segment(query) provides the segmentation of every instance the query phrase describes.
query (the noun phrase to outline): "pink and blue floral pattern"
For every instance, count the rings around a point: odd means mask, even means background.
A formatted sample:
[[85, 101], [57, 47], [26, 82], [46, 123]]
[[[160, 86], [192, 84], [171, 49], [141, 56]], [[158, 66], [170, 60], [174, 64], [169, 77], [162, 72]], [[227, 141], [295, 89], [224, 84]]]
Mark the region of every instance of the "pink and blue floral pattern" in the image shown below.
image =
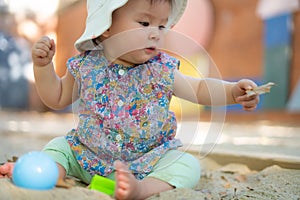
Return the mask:
[[108, 64], [101, 50], [95, 51], [89, 51], [71, 58], [68, 62], [67, 66], [69, 70], [75, 78], [79, 86], [79, 120], [78, 127], [70, 131], [66, 137], [80, 165], [92, 175], [97, 174], [106, 176], [114, 170], [113, 164], [115, 160], [120, 160], [128, 164], [132, 172], [138, 179], [142, 179], [152, 171], [153, 167], [163, 154], [170, 149], [174, 149], [182, 145], [178, 139], [175, 139], [177, 125], [174, 113], [168, 110], [173, 91], [174, 73], [175, 69], [180, 65], [178, 60], [164, 53], [160, 53], [155, 57], [143, 64], [130, 67], [126, 67], [119, 64]]

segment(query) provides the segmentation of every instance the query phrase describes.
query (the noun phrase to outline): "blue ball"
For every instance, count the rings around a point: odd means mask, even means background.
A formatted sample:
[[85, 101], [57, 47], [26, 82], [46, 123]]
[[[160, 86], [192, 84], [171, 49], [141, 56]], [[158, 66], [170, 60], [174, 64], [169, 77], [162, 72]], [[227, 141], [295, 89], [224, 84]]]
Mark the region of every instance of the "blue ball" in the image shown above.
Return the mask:
[[33, 151], [26, 154], [19, 158], [15, 164], [13, 171], [12, 177], [13, 183], [17, 186], [24, 188], [36, 190], [48, 190], [54, 188], [57, 182], [59, 174], [58, 168], [56, 164], [49, 156], [42, 152]]

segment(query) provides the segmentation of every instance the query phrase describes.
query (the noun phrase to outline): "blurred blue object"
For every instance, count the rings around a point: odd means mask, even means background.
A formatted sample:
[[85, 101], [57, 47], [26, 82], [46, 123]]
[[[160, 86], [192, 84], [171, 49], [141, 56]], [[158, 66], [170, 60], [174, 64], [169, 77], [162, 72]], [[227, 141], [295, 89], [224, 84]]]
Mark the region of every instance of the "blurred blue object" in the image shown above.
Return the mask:
[[266, 95], [263, 101], [263, 108], [270, 109], [285, 109], [288, 100], [290, 84], [290, 78], [291, 58], [292, 50], [289, 45], [283, 45], [275, 47], [269, 48], [265, 48], [264, 65], [264, 78], [265, 82], [274, 82], [276, 85], [268, 95]]
[[284, 109], [286, 105], [288, 99], [289, 91], [291, 60], [292, 48], [291, 49], [292, 41], [293, 21], [291, 13], [287, 13], [269, 18], [264, 21], [265, 25], [264, 38], [265, 47], [264, 48], [264, 80], [267, 82], [271, 81], [276, 83], [276, 85], [270, 94], [265, 97], [263, 103], [263, 108], [270, 109]]
[[16, 186], [29, 189], [38, 190], [46, 190], [53, 189], [57, 182], [59, 176], [59, 172], [58, 168], [56, 164], [48, 155], [42, 152], [34, 151], [26, 154], [19, 158], [15, 164], [13, 171], [12, 178], [13, 181]]
[[29, 46], [24, 39], [18, 38], [13, 37], [4, 32], [0, 32], [0, 108], [10, 108], [25, 109], [29, 107], [29, 83], [26, 77], [26, 67], [31, 63], [30, 50]]
[[285, 14], [267, 19], [264, 21], [265, 25], [264, 41], [265, 45], [266, 48], [270, 48], [280, 46], [286, 45], [290, 45], [291, 41], [292, 23], [292, 14], [290, 13], [286, 13], [288, 14]]

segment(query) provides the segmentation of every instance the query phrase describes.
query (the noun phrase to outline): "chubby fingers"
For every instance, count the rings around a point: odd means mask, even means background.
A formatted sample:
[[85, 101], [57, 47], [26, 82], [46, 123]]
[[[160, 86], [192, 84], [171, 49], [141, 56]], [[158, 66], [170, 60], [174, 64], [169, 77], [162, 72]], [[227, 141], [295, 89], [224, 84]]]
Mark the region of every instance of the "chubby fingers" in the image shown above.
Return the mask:
[[251, 90], [256, 87], [257, 87], [257, 85], [254, 81], [247, 79], [243, 79], [239, 81], [238, 84], [239, 88], [245, 91], [247, 90]]
[[250, 96], [246, 95], [242, 95], [244, 96], [240, 96], [236, 98], [236, 102], [242, 105], [244, 110], [247, 111], [252, 111], [256, 109], [258, 104], [260, 100], [260, 99], [259, 95], [254, 95]]
[[47, 37], [48, 36], [43, 36], [39, 41], [35, 43], [32, 49], [32, 59], [35, 66], [45, 66], [52, 62], [52, 59], [55, 53], [55, 45], [54, 40]]
[[47, 37], [45, 36], [43, 37], [34, 45], [32, 50], [33, 56], [38, 57], [47, 57], [49, 52], [53, 49], [54, 46], [52, 41]]

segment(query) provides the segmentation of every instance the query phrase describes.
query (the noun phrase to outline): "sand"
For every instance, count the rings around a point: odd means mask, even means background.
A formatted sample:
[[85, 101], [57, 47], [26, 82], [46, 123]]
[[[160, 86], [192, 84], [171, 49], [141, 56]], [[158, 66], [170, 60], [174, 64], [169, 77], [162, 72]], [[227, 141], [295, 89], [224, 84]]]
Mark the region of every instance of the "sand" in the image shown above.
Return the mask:
[[148, 199], [153, 200], [162, 199], [166, 200], [177, 199], [215, 199], [232, 200], [253, 199], [266, 200], [275, 199], [296, 200], [300, 199], [300, 171], [298, 170], [283, 169], [275, 165], [267, 168], [259, 172], [252, 171], [247, 168], [247, 166], [238, 164], [232, 164], [214, 171], [205, 171], [202, 176], [202, 178], [197, 186], [194, 190], [188, 189], [178, 189], [162, 193]]
[[[147, 200], [178, 200], [212, 199], [234, 200], [251, 199], [268, 200], [272, 199], [281, 200], [300, 200], [300, 170], [292, 169], [287, 169], [274, 165], [268, 167], [260, 171], [251, 170], [245, 165], [236, 163], [232, 163], [225, 165], [220, 165], [211, 159], [208, 158], [200, 161], [204, 168], [202, 171], [202, 176], [197, 186], [193, 189], [176, 189], [151, 196]], [[67, 200], [87, 199], [91, 200], [96, 199], [111, 200], [112, 198], [106, 195], [96, 191], [89, 190], [85, 186], [79, 185], [69, 188], [57, 188], [46, 191], [36, 191], [19, 188], [14, 185], [13, 184], [10, 179], [0, 179], [0, 199], [7, 200], [36, 200], [34, 199], [52, 200], [56, 199]]]
[[[222, 200], [249, 199], [268, 200], [272, 199], [279, 200], [300, 200], [300, 151], [299, 136], [300, 124], [299, 126], [300, 115], [289, 115], [280, 113], [258, 113], [253, 116], [245, 115], [227, 115], [229, 122], [225, 124], [220, 142], [215, 147], [213, 152], [203, 159], [199, 158], [202, 168], [202, 177], [197, 186], [193, 189], [175, 189], [171, 191], [160, 193], [148, 198], [148, 200], [194, 200], [203, 199]], [[25, 153], [34, 150], [40, 150], [51, 138], [65, 134], [74, 124], [72, 115], [60, 115], [52, 113], [20, 113], [0, 112], [0, 163], [5, 161], [13, 156], [20, 156]], [[85, 199], [92, 200], [111, 200], [112, 198], [99, 192], [87, 189], [85, 185], [77, 185], [69, 189], [55, 187], [57, 188], [47, 191], [38, 191], [28, 190], [16, 187], [9, 179], [0, 179], [0, 200], [77, 200]], [[246, 140], [247, 144], [234, 144], [234, 141], [242, 142]]]

